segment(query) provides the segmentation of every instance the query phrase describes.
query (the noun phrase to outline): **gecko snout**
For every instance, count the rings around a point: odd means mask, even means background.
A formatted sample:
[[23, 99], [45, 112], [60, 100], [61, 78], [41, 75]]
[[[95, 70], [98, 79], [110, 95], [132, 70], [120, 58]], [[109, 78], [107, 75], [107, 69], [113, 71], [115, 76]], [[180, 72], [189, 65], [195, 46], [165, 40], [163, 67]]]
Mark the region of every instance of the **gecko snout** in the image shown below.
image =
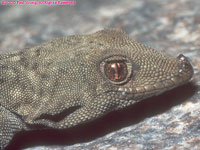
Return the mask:
[[179, 66], [179, 72], [182, 72], [184, 70], [191, 70], [192, 68], [191, 64], [190, 63], [187, 58], [188, 57], [186, 57], [182, 54], [181, 54], [177, 57], [180, 63]]
[[182, 54], [180, 54], [177, 58], [179, 62], [179, 66], [178, 64], [179, 69], [179, 73], [183, 75], [182, 76], [185, 80], [189, 80], [193, 75], [193, 70], [192, 66], [188, 60], [187, 57], [186, 57]]

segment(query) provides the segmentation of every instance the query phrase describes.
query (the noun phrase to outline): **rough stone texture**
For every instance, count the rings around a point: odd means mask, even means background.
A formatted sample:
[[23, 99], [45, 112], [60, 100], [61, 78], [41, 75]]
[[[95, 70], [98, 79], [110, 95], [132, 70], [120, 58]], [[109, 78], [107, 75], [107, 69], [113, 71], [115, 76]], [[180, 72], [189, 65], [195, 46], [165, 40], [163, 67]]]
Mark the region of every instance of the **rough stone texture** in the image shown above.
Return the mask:
[[145, 101], [139, 103], [125, 110], [113, 112], [98, 120], [69, 130], [57, 131], [53, 130], [24, 132], [17, 135], [8, 149], [41, 150], [77, 150], [100, 149], [110, 150], [123, 149], [127, 150], [131, 149], [138, 150], [148, 149], [149, 150], [165, 149], [169, 150], [176, 149], [192, 149], [196, 150], [200, 149], [200, 84], [200, 0], [167, 0], [163, 1], [157, 0], [112, 0], [108, 1], [104, 0], [81, 0], [74, 6], [56, 6], [52, 7], [46, 6], [20, 6], [16, 7], [6, 6], [0, 6], [0, 53], [40, 44], [40, 43], [62, 36], [73, 34], [82, 34], [91, 33], [100, 29], [108, 27], [119, 27], [126, 31], [133, 38], [140, 42], [155, 48], [169, 55], [176, 56], [181, 53], [189, 57], [193, 65], [195, 74], [192, 82], [156, 97], [151, 98]]

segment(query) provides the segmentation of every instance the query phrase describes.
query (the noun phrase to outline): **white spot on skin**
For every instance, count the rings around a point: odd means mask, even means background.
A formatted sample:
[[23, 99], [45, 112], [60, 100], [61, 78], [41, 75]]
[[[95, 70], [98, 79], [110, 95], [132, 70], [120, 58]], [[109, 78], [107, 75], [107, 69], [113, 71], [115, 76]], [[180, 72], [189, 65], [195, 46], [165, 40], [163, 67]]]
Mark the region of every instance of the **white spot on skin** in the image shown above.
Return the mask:
[[184, 61], [185, 59], [185, 57], [181, 57], [180, 60]]
[[10, 90], [10, 96], [11, 94], [14, 98], [15, 96], [15, 99], [20, 98], [21, 94], [22, 96], [21, 90], [17, 89], [12, 89], [14, 90]]
[[117, 89], [120, 91], [123, 91], [123, 89], [121, 88]]

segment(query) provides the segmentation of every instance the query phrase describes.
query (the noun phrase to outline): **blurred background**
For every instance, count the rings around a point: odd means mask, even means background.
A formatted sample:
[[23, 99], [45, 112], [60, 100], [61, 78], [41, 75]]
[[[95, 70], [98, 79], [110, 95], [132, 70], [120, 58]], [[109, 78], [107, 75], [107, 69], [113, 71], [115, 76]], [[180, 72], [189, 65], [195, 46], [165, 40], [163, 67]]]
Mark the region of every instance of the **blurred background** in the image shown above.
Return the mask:
[[188, 57], [193, 65], [195, 73], [193, 82], [157, 97], [152, 98], [128, 109], [109, 114], [101, 119], [83, 126], [65, 131], [35, 131], [27, 133], [21, 133], [16, 136], [9, 148], [10, 149], [39, 150], [68, 150], [87, 149], [96, 150], [100, 149], [111, 150], [124, 149], [129, 150], [138, 150], [185, 149], [191, 149], [195, 150], [200, 149], [200, 79], [200, 0], [76, 0], [76, 5], [31, 5], [3, 5], [3, 1], [0, 0], [0, 53], [2, 53], [27, 47], [31, 47], [56, 38], [74, 34], [89, 34], [105, 28], [121, 28], [134, 39], [144, 44], [152, 47], [168, 55], [177, 56], [181, 53]]

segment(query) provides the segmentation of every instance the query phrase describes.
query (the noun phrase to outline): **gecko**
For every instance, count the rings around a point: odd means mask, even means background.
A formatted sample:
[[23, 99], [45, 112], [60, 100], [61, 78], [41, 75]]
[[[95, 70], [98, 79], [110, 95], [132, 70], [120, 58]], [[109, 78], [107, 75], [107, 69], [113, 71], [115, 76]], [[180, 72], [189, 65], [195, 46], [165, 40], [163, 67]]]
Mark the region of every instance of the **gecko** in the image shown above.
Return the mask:
[[[34, 125], [41, 125], [45, 128], [62, 129], [67, 129], [96, 119], [112, 111], [125, 108], [149, 97], [155, 96], [188, 82], [193, 77], [193, 70], [192, 66], [186, 57], [182, 54], [176, 57], [167, 56], [130, 38], [122, 29], [110, 28], [98, 31], [92, 34], [84, 35], [73, 35], [56, 39], [52, 41], [30, 48], [26, 48], [17, 50], [0, 55], [0, 150], [5, 149], [12, 140], [14, 135], [21, 131], [31, 130]], [[70, 113], [58, 119], [51, 119], [52, 116], [58, 115], [70, 109]]]

